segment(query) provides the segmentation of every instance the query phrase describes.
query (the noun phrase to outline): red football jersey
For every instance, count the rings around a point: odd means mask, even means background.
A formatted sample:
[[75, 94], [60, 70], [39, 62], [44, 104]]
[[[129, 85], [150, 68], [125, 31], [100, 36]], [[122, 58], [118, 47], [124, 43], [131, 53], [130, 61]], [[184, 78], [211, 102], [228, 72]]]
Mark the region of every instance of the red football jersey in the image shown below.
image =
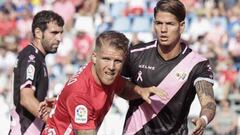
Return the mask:
[[115, 93], [119, 92], [122, 88], [124, 84], [124, 80], [119, 76], [118, 76], [111, 86], [101, 86], [97, 84], [93, 77], [91, 70], [93, 63], [90, 63], [69, 80], [66, 84], [64, 88], [58, 97], [55, 105], [51, 112], [45, 129], [43, 134], [54, 134], [58, 135], [69, 134], [73, 134], [73, 129], [84, 130], [88, 130], [98, 129], [102, 122], [104, 117], [110, 108], [113, 100], [114, 94]]

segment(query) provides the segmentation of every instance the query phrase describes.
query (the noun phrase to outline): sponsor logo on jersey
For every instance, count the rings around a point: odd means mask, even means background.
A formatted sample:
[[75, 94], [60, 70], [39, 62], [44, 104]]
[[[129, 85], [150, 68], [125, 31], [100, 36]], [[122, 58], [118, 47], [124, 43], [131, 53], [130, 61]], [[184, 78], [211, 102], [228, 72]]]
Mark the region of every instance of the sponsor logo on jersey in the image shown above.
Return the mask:
[[155, 68], [156, 67], [152, 66], [142, 64], [138, 66], [139, 68], [144, 69], [155, 70]]
[[176, 75], [176, 79], [178, 80], [185, 81], [187, 79], [188, 75], [187, 73], [181, 72], [177, 72]]
[[33, 80], [35, 71], [35, 67], [31, 64], [27, 67], [27, 72], [26, 79], [30, 79]]
[[83, 105], [78, 105], [75, 109], [75, 116], [74, 120], [76, 123], [83, 124], [87, 123], [88, 113], [87, 107]]

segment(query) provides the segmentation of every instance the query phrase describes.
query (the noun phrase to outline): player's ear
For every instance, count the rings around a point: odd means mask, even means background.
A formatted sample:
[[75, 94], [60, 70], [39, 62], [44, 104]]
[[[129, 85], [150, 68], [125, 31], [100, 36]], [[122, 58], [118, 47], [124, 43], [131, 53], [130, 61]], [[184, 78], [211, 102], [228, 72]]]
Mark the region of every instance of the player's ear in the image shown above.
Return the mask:
[[35, 38], [40, 39], [42, 39], [43, 33], [40, 28], [35, 28], [34, 32], [35, 36]]
[[180, 33], [183, 33], [185, 28], [185, 21], [181, 21], [183, 22], [180, 22]]
[[95, 65], [96, 61], [96, 54], [95, 50], [92, 54], [92, 61]]

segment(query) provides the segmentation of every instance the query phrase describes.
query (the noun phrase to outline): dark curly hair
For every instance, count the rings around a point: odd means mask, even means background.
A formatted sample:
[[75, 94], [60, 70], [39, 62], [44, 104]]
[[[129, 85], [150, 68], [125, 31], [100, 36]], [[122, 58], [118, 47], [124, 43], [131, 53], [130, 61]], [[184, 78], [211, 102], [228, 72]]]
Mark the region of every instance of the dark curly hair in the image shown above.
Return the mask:
[[38, 28], [43, 32], [47, 29], [47, 25], [49, 22], [53, 22], [56, 21], [57, 25], [63, 27], [64, 23], [64, 21], [62, 17], [56, 13], [50, 10], [43, 10], [39, 12], [34, 16], [32, 24], [32, 29], [33, 37], [35, 37], [34, 31], [37, 27]]

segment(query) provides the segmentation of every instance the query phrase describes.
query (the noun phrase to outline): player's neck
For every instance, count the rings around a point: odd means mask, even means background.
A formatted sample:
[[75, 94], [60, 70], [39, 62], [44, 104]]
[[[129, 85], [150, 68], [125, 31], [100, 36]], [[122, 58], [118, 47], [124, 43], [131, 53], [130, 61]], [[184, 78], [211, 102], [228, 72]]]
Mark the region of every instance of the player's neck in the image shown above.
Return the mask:
[[45, 55], [46, 55], [46, 52], [43, 47], [40, 41], [33, 40], [32, 43], [33, 46], [35, 47]]
[[101, 86], [101, 83], [96, 72], [96, 70], [94, 66], [95, 65], [92, 65], [91, 70], [92, 75], [94, 80], [97, 84]]
[[182, 49], [180, 43], [178, 43], [172, 46], [163, 46], [159, 45], [158, 48], [158, 52], [162, 58], [166, 61], [170, 60], [176, 57], [181, 53]]

